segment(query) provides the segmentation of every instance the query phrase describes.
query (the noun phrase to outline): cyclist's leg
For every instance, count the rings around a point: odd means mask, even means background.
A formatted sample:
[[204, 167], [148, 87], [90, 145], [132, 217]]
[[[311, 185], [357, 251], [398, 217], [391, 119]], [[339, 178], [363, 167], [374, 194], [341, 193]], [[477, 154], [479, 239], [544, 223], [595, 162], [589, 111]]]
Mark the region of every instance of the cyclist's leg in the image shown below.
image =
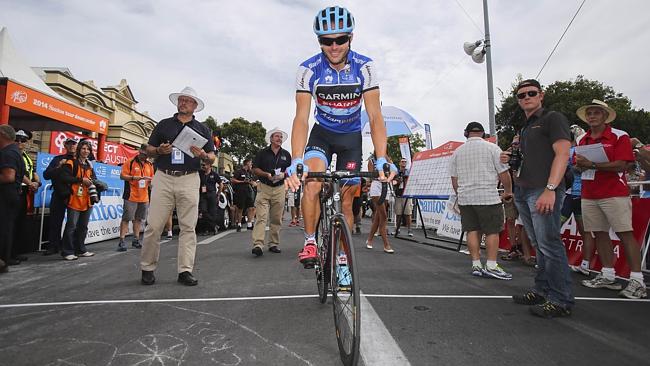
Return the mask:
[[[336, 143], [333, 147], [333, 153], [337, 153], [337, 163], [336, 170], [345, 170], [357, 172], [360, 171], [362, 155], [362, 137], [360, 132], [356, 133], [341, 134], [336, 141]], [[342, 204], [342, 210], [349, 228], [354, 228], [353, 202], [355, 194], [359, 188], [360, 182], [360, 178], [342, 179], [341, 181], [342, 193], [343, 197]]]

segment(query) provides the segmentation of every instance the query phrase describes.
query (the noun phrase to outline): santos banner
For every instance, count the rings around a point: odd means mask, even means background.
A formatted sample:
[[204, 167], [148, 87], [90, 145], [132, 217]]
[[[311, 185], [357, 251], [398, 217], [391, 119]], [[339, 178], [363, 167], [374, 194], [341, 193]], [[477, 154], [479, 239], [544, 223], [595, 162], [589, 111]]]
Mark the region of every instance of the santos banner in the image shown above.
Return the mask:
[[[118, 196], [102, 196], [100, 202], [92, 206], [92, 212], [89, 220], [88, 229], [85, 241], [86, 244], [107, 240], [119, 237], [120, 225], [123, 209], [123, 199]], [[65, 223], [61, 226], [65, 229]]]

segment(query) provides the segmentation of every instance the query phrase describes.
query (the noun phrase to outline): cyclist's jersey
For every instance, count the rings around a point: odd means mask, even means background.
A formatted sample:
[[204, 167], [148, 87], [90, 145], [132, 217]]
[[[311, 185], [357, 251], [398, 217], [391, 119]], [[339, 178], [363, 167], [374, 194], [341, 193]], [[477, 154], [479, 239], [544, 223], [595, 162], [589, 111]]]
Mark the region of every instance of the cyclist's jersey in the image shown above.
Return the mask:
[[328, 130], [337, 133], [361, 132], [361, 117], [362, 95], [367, 91], [380, 88], [372, 59], [350, 50], [347, 57], [347, 62], [343, 70], [337, 71], [331, 67], [326, 57], [322, 52], [303, 62], [298, 69], [296, 85], [297, 92], [306, 92], [313, 95], [316, 107], [314, 112], [316, 123]]

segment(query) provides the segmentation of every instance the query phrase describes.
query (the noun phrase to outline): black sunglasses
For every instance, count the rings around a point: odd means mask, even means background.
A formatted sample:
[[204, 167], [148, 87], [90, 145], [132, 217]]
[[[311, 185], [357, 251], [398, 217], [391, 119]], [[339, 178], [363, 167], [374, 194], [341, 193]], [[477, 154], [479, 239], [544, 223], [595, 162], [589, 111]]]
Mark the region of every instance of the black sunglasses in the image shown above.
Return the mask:
[[338, 45], [343, 45], [349, 41], [351, 36], [347, 35], [343, 35], [335, 38], [319, 37], [318, 40], [320, 44], [326, 46], [330, 46], [334, 44], [332, 43], [336, 43]]
[[24, 143], [28, 141], [28, 139], [26, 138], [16, 138], [15, 141], [17, 142]]
[[527, 91], [529, 92], [525, 92], [519, 93], [516, 95], [518, 99], [523, 99], [527, 96], [526, 95], [529, 97], [533, 97], [537, 96], [539, 92], [537, 91]]

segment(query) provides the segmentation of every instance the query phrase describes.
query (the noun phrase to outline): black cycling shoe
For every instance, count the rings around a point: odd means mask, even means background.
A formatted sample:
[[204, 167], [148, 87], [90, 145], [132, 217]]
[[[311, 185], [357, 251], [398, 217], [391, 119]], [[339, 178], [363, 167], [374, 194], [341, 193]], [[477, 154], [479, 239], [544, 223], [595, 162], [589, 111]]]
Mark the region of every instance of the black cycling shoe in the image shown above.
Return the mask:
[[516, 304], [529, 305], [536, 305], [545, 303], [546, 299], [542, 296], [532, 291], [528, 291], [522, 295], [512, 295], [513, 300]]

